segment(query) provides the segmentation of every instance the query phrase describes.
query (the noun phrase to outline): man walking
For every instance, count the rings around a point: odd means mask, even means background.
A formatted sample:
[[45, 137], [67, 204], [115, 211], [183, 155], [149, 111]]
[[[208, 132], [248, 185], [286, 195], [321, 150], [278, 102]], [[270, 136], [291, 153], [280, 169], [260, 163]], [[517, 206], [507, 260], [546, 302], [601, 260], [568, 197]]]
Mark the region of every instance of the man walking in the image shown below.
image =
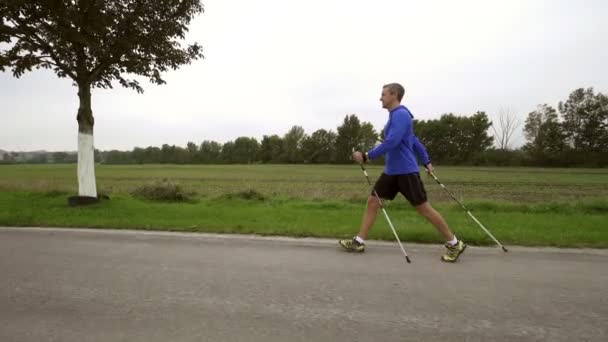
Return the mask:
[[424, 163], [431, 173], [433, 169], [425, 149], [414, 134], [412, 116], [409, 110], [401, 104], [405, 89], [399, 83], [392, 83], [384, 86], [380, 100], [383, 107], [389, 111], [389, 118], [385, 128], [385, 138], [383, 142], [368, 152], [364, 153], [358, 151], [353, 153], [353, 159], [360, 163], [385, 155], [385, 169], [376, 182], [367, 202], [367, 206], [358, 235], [353, 238], [339, 241], [340, 246], [350, 252], [365, 252], [365, 241], [370, 229], [374, 223], [378, 212], [382, 205], [373, 193], [374, 190], [381, 199], [393, 200], [399, 191], [420, 214], [433, 224], [446, 240], [445, 246], [447, 250], [446, 254], [442, 256], [441, 260], [447, 262], [455, 262], [467, 246], [454, 235], [441, 215], [428, 203], [425, 189], [419, 175], [419, 168], [415, 153], [421, 155]]

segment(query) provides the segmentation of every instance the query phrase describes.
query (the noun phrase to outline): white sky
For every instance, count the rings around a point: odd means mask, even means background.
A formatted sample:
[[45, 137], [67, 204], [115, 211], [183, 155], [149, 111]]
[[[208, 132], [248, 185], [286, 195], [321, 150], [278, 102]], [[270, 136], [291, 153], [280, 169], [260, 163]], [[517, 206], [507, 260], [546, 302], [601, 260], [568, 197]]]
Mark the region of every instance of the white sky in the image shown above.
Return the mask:
[[[204, 140], [225, 142], [244, 135], [260, 140], [264, 134], [285, 134], [292, 125], [301, 125], [308, 134], [320, 128], [336, 130], [346, 114], [356, 114], [363, 121], [369, 121], [380, 131], [388, 116], [379, 103], [381, 85], [391, 82], [401, 82], [406, 88], [404, 103], [418, 119], [435, 119], [448, 112], [467, 116], [481, 109], [494, 119], [501, 108], [507, 108], [522, 120], [539, 104], [546, 103], [555, 106], [577, 87], [594, 87], [596, 91], [608, 94], [608, 1], [598, 0], [423, 1], [395, 0], [360, 1], [356, 0], [205, 0], [205, 12], [192, 23], [188, 40], [202, 43], [206, 58], [164, 75], [167, 85], [157, 86], [144, 81], [144, 95], [117, 86], [114, 90], [93, 90], [96, 148], [130, 150], [134, 147], [159, 146], [165, 143], [183, 146], [190, 140], [198, 144]], [[68, 79], [58, 79], [51, 71], [35, 71], [16, 79], [9, 73], [0, 73], [0, 149], [17, 151], [44, 150], [77, 150], [77, 91]], [[523, 144], [522, 134], [518, 133], [514, 146]]]

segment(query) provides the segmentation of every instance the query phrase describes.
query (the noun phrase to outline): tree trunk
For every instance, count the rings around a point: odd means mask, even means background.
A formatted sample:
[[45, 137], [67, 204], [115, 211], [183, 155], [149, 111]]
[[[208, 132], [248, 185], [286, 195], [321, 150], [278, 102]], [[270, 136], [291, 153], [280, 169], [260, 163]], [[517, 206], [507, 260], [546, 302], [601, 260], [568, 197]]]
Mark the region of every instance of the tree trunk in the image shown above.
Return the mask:
[[78, 194], [82, 197], [92, 197], [97, 198], [96, 180], [94, 167], [94, 146], [93, 131], [94, 121], [91, 108], [91, 86], [89, 82], [79, 82], [79, 90], [78, 94], [80, 102], [77, 118], [78, 124], [78, 181], [79, 189]]

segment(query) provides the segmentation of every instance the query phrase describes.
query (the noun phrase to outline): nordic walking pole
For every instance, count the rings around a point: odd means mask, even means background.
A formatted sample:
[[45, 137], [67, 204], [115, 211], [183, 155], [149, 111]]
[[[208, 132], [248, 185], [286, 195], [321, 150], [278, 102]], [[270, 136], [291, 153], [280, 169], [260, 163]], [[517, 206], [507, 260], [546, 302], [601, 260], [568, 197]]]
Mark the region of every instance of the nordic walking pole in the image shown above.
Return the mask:
[[[407, 262], [411, 263], [410, 259], [405, 250], [401, 242], [391, 221], [384, 207], [384, 204], [378, 195], [375, 189], [373, 189], [373, 192], [379, 202], [384, 215], [393, 233], [404, 255]], [[363, 163], [359, 163], [360, 166], [366, 178], [369, 185], [372, 186], [372, 184], [369, 178], [367, 171], [363, 165]]]
[[480, 222], [479, 221], [470, 211], [469, 209], [456, 198], [454, 194], [449, 191], [438, 179], [433, 172], [430, 172], [426, 166], [425, 164], [425, 169], [444, 190], [463, 208], [467, 213], [496, 243], [499, 247], [501, 247], [504, 252], [508, 252], [507, 248], [502, 245]]

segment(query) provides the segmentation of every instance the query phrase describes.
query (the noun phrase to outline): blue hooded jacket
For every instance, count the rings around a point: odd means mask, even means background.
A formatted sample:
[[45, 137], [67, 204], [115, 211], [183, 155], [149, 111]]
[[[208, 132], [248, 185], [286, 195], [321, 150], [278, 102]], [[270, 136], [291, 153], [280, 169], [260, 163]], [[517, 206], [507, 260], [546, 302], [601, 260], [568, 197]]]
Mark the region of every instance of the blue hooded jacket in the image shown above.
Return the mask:
[[401, 105], [389, 112], [389, 119], [385, 127], [385, 138], [383, 142], [368, 152], [369, 159], [375, 159], [386, 154], [386, 160], [384, 172], [388, 175], [394, 175], [414, 173], [419, 173], [419, 168], [416, 156], [417, 154], [425, 165], [431, 162], [424, 146], [414, 134], [413, 129], [413, 115], [406, 107]]

